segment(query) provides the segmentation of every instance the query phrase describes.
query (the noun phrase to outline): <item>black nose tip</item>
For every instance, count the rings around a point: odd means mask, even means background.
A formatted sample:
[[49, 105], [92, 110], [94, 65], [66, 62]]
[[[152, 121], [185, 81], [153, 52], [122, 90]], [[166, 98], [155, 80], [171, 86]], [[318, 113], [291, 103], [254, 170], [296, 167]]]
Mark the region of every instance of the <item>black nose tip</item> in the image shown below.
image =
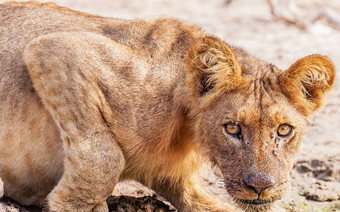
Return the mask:
[[275, 184], [275, 180], [273, 176], [269, 174], [261, 172], [258, 173], [252, 174], [251, 174], [246, 177], [244, 181], [245, 185], [250, 189], [254, 190], [256, 192], [254, 193], [260, 194], [270, 187], [271, 187]]

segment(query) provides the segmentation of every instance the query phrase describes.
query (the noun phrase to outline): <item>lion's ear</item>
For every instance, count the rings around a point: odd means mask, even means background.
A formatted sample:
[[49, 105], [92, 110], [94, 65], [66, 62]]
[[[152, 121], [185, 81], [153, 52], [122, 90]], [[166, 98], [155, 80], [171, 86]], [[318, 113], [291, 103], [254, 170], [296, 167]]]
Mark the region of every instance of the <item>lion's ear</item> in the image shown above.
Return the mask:
[[283, 90], [288, 97], [307, 115], [309, 115], [313, 112], [318, 109], [323, 105], [324, 99], [326, 95], [332, 88], [334, 84], [336, 72], [335, 67], [329, 58], [325, 56], [319, 55], [310, 55], [299, 60], [294, 64], [285, 72], [280, 76], [280, 83]]
[[210, 91], [216, 92], [230, 90], [239, 85], [241, 81], [241, 68], [235, 56], [231, 50], [223, 41], [216, 37], [208, 36], [197, 41], [190, 49], [187, 55], [186, 61], [187, 79], [187, 85], [191, 88], [193, 96], [200, 98], [205, 95]]

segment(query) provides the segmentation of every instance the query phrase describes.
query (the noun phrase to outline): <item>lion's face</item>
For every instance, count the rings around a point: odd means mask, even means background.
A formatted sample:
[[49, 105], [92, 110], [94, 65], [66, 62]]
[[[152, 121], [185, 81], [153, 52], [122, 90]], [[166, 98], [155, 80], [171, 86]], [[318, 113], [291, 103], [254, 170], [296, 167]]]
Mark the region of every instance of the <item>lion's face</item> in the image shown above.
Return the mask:
[[294, 157], [297, 151], [305, 131], [306, 123], [306, 117], [297, 111], [283, 94], [271, 89], [267, 81], [253, 81], [247, 89], [243, 89], [222, 95], [201, 117], [199, 127], [202, 132], [202, 137], [207, 138], [204, 142], [208, 147], [210, 157], [220, 168], [223, 174], [226, 189], [235, 201], [246, 207], [267, 207], [274, 201], [283, 198], [289, 187], [289, 174], [292, 168]]
[[222, 41], [215, 37], [205, 37], [192, 46], [188, 54], [186, 66], [188, 71], [187, 84], [191, 89], [194, 115], [196, 119], [195, 131], [197, 139], [212, 161], [218, 165], [223, 173], [226, 189], [236, 202], [241, 206], [255, 211], [270, 208], [272, 202], [283, 197], [289, 186], [289, 174], [292, 168], [294, 157], [297, 152], [310, 116], [314, 111], [321, 107], [326, 93], [331, 90], [335, 80], [335, 67], [327, 57], [319, 55], [312, 55], [299, 60], [284, 72], [272, 65], [259, 60], [236, 48], [230, 48]]

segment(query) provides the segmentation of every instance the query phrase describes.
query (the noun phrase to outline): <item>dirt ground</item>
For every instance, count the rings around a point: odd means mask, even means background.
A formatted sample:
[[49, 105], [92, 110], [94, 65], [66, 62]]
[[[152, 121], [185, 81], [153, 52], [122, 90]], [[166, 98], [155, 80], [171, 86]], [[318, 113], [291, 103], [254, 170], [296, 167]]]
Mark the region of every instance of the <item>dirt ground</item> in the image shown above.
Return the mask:
[[[327, 55], [334, 61], [338, 76], [340, 76], [340, 0], [295, 0], [296, 5], [285, 6], [286, 0], [278, 0], [273, 2], [281, 1], [275, 7], [278, 17], [272, 17], [269, 6], [266, 0], [181, 0], [54, 0], [59, 5], [66, 6], [74, 9], [104, 16], [128, 19], [163, 16], [171, 16], [197, 24], [210, 33], [220, 37], [230, 44], [240, 46], [259, 58], [270, 62], [285, 70], [298, 59], [304, 56], [316, 53]], [[288, 211], [340, 211], [340, 77], [338, 77], [334, 89], [330, 95], [324, 109], [318, 113], [309, 129], [296, 160], [295, 166], [292, 172], [292, 190], [290, 195], [281, 202], [281, 206]], [[151, 192], [133, 182], [119, 183], [117, 190], [119, 194], [143, 196]], [[227, 198], [222, 183], [217, 176], [211, 173], [201, 173], [207, 183], [214, 192], [222, 198]], [[292, 19], [294, 21], [284, 21], [280, 16]], [[317, 15], [330, 14], [329, 18], [321, 16]], [[5, 207], [0, 205], [0, 212]], [[0, 0], [0, 4], [6, 1]], [[297, 20], [297, 24], [291, 23]]]

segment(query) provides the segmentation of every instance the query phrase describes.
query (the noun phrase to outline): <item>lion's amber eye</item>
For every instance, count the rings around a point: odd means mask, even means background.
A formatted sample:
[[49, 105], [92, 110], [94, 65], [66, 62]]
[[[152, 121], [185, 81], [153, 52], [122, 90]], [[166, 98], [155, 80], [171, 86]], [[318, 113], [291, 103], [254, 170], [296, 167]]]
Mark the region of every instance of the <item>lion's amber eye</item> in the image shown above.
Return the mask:
[[288, 136], [292, 133], [293, 127], [287, 124], [283, 124], [279, 126], [277, 130], [278, 135], [284, 137]]
[[240, 131], [240, 126], [236, 123], [230, 123], [225, 125], [225, 129], [227, 133], [234, 136], [237, 135]]

